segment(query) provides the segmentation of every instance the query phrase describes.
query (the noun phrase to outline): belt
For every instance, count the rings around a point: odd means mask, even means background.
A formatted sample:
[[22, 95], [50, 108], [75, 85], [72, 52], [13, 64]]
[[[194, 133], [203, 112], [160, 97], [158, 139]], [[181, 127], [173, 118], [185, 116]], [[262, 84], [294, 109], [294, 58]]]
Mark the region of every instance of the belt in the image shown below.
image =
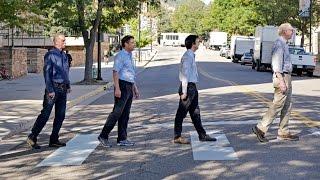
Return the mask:
[[134, 83], [123, 80], [119, 79], [119, 83], [125, 83], [123, 84], [133, 85]]
[[53, 83], [54, 87], [65, 89], [67, 89], [67, 84], [63, 83], [57, 83], [55, 82]]
[[289, 74], [290, 76], [291, 72], [284, 72], [281, 74]]

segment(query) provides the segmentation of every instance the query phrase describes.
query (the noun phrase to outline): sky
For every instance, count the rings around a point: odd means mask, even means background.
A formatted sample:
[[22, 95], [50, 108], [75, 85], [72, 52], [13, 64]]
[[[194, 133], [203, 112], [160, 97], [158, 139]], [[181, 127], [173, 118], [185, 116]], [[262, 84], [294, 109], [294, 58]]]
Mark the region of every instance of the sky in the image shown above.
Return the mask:
[[212, 0], [202, 0], [204, 3], [208, 5], [211, 1], [214, 1]]

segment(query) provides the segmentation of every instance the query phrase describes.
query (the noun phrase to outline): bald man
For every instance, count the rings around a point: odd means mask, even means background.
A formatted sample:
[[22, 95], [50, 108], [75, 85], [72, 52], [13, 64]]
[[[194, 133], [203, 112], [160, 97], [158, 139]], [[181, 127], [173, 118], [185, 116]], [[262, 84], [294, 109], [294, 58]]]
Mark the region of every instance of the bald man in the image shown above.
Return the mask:
[[53, 124], [53, 129], [50, 137], [49, 146], [52, 147], [59, 147], [66, 146], [66, 144], [59, 141], [59, 137], [58, 134], [65, 118], [66, 107], [67, 93], [70, 93], [69, 67], [68, 58], [63, 50], [65, 47], [65, 36], [62, 34], [58, 34], [53, 37], [54, 47], [45, 54], [44, 58], [44, 62], [43, 73], [46, 87], [43, 102], [43, 108], [40, 114], [37, 118], [31, 131], [27, 139], [27, 143], [31, 148], [36, 149], [42, 148], [37, 144], [37, 137], [45, 125], [49, 118], [53, 107], [55, 104], [55, 116]]

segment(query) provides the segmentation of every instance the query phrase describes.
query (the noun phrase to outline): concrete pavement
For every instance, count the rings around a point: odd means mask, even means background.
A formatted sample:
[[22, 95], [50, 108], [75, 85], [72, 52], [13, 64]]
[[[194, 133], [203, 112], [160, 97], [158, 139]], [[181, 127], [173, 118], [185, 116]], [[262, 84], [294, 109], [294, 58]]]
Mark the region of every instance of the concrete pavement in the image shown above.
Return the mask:
[[[8, 81], [0, 81], [0, 152], [1, 152], [3, 141], [19, 133], [30, 129], [34, 122], [42, 107], [43, 95], [45, 87], [42, 74], [28, 74], [27, 76], [22, 78]], [[72, 92], [68, 96], [67, 105], [67, 109], [72, 107], [91, 97], [96, 95], [113, 86], [112, 77], [112, 72], [113, 62], [109, 62], [108, 64], [102, 63], [102, 69], [101, 73], [103, 79], [107, 83], [104, 85], [71, 85]], [[84, 75], [84, 67], [72, 67], [70, 70], [70, 79], [72, 84], [73, 84], [82, 80]], [[144, 68], [156, 54], [156, 49], [152, 52], [148, 52], [148, 56], [144, 57], [141, 62], [136, 61], [137, 73], [141, 72]], [[54, 113], [50, 113], [52, 118]], [[4, 148], [3, 151], [8, 148]]]

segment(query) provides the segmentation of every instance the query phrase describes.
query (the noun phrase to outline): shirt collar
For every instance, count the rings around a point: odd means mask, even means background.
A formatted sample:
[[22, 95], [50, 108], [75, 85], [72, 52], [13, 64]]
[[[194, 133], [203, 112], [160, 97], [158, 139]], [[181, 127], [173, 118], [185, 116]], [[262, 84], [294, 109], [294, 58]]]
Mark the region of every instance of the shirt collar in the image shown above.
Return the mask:
[[129, 52], [124, 49], [122, 49], [123, 53], [127, 54], [128, 55], [132, 56], [132, 52]]
[[283, 36], [280, 36], [280, 40], [285, 43], [287, 43], [288, 39], [287, 41]]
[[190, 49], [188, 49], [187, 52], [194, 57], [195, 57], [195, 55], [194, 51], [193, 51]]
[[64, 51], [62, 50], [61, 50], [55, 47], [53, 47], [53, 50], [58, 52], [61, 53]]

